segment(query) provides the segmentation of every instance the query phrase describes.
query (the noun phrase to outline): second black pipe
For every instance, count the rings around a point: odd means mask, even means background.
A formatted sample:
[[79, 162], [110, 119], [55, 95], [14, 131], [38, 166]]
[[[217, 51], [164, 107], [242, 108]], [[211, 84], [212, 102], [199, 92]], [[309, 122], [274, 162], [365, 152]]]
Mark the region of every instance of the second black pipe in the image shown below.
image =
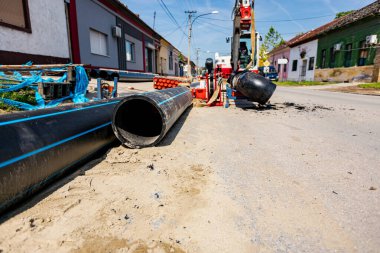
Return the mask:
[[125, 98], [115, 107], [112, 120], [112, 128], [117, 138], [126, 146], [130, 148], [141, 148], [151, 146], [158, 144], [181, 115], [192, 103], [192, 97], [190, 89], [183, 87], [169, 89], [133, 95]]

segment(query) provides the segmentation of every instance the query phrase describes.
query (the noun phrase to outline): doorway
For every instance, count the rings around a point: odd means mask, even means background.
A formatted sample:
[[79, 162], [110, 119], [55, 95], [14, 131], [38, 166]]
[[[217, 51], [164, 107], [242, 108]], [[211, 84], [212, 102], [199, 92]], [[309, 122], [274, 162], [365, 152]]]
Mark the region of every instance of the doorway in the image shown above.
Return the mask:
[[301, 76], [302, 79], [304, 79], [306, 75], [307, 65], [307, 59], [306, 59], [302, 61]]

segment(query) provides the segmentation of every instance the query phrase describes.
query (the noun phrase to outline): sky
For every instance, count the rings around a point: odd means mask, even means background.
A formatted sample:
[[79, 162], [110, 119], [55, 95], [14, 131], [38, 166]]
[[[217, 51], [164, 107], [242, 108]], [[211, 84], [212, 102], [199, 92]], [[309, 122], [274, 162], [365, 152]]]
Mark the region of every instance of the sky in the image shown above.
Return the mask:
[[[154, 12], [156, 12], [155, 29], [159, 34], [165, 38], [185, 55], [188, 56], [188, 15], [184, 11], [197, 11], [194, 17], [201, 14], [209, 13], [216, 10], [220, 13], [197, 18], [193, 25], [193, 37], [191, 43], [191, 60], [196, 63], [197, 48], [199, 52], [199, 64], [204, 66], [205, 58], [214, 57], [215, 51], [225, 56], [230, 54], [230, 44], [226, 43], [226, 38], [232, 35], [232, 10], [235, 0], [122, 0], [128, 7], [133, 12], [140, 15], [140, 18], [153, 28], [154, 20]], [[359, 9], [374, 2], [374, 0], [255, 0], [256, 29], [261, 35], [265, 35], [268, 31], [271, 25], [282, 35], [285, 40], [289, 40], [297, 34], [314, 29], [334, 19], [336, 13], [343, 11], [354, 10]], [[165, 4], [175, 19], [171, 20], [165, 12], [161, 1]]]

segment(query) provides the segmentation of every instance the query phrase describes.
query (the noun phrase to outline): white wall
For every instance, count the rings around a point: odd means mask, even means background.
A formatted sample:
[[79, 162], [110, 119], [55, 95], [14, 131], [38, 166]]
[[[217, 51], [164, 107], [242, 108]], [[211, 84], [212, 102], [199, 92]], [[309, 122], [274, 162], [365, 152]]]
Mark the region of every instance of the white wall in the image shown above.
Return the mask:
[[33, 0], [28, 1], [32, 33], [23, 32], [2, 26], [0, 26], [0, 50], [38, 55], [51, 56], [63, 58], [69, 58], [69, 49], [64, 0]]
[[[299, 81], [303, 80], [310, 81], [314, 80], [314, 72], [317, 59], [318, 40], [313, 40], [313, 41], [305, 43], [290, 49], [289, 65], [288, 70], [288, 80], [293, 81]], [[301, 77], [301, 75], [303, 60], [307, 60], [306, 75], [307, 76]], [[309, 62], [311, 57], [314, 57], [314, 63], [313, 70], [309, 70]], [[297, 71], [292, 71], [293, 61], [295, 60], [299, 61], [297, 62]], [[306, 56], [302, 59], [301, 60], [300, 54], [301, 50], [306, 50]]]

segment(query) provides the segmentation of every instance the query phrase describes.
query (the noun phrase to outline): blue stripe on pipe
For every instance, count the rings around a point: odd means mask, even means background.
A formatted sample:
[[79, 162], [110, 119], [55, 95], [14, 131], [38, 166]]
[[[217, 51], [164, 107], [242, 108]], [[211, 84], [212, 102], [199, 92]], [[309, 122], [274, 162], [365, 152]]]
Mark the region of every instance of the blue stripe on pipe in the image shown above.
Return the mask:
[[27, 118], [25, 118], [14, 120], [4, 122], [0, 122], [0, 126], [10, 125], [13, 124], [38, 119], [55, 116], [73, 112], [84, 110], [91, 109], [104, 106], [115, 104], [121, 102], [119, 101], [113, 101], [115, 102], [104, 103], [86, 107], [72, 109], [65, 111], [58, 112], [47, 114], [35, 116]]
[[159, 105], [161, 105], [171, 100], [184, 94], [189, 92], [190, 91], [185, 91], [181, 93], [174, 96], [163, 101], [158, 104]]
[[[27, 118], [25, 118], [14, 120], [4, 122], [0, 122], [0, 126], [4, 126], [33, 120], [38, 119], [44, 118], [51, 117], [68, 113], [84, 110], [91, 109], [104, 106], [115, 104], [119, 103], [121, 101], [113, 101], [115, 102], [104, 103], [86, 107], [72, 109], [70, 110], [58, 112], [47, 114], [35, 116]], [[182, 93], [172, 98], [170, 98], [164, 101], [159, 104], [160, 105], [167, 102], [172, 99], [178, 96], [184, 94]], [[161, 91], [151, 91], [142, 93], [140, 94], [146, 94], [156, 92], [163, 92]]]
[[[26, 193], [31, 191], [35, 191], [34, 190], [47, 182], [48, 182], [53, 178], [63, 173], [68, 169], [77, 163], [85, 160], [103, 148], [107, 146], [107, 144], [99, 148], [95, 151], [89, 154], [77, 161], [75, 161], [61, 170], [57, 171], [50, 175], [45, 179], [35, 184], [23, 191], [21, 192]], [[8, 202], [3, 203], [5, 204], [0, 205], [0, 210], [2, 210], [5, 208], [4, 207], [13, 205], [15, 202], [15, 200], [13, 199]], [[11, 216], [10, 215], [10, 214], [3, 216], [4, 220]]]
[[22, 155], [11, 159], [7, 161], [0, 163], [0, 168], [2, 168], [32, 156], [50, 149], [63, 144], [70, 141], [102, 128], [107, 127], [105, 126], [111, 125], [112, 122], [108, 122], [99, 126], [81, 133], [75, 135], [57, 142], [41, 148], [31, 152]]
[[[112, 124], [112, 121], [107, 123], [99, 126], [81, 133], [62, 140], [44, 147], [28, 153], [22, 155], [4, 162], [0, 163], [0, 168], [2, 168], [9, 165], [24, 159], [42, 152], [60, 145], [94, 131]], [[28, 118], [20, 119], [12, 121], [4, 122], [0, 123], [0, 126], [12, 124], [30, 120], [42, 118], [49, 117], [66, 113], [98, 107], [112, 104], [119, 103], [119, 101], [114, 101], [116, 102], [112, 102], [104, 104], [100, 104], [83, 108], [78, 108], [66, 111], [59, 112], [55, 113], [36, 116]], [[165, 100], [159, 103], [159, 106], [171, 100], [184, 94], [190, 91], [186, 91]], [[152, 92], [146, 92], [147, 94]]]

